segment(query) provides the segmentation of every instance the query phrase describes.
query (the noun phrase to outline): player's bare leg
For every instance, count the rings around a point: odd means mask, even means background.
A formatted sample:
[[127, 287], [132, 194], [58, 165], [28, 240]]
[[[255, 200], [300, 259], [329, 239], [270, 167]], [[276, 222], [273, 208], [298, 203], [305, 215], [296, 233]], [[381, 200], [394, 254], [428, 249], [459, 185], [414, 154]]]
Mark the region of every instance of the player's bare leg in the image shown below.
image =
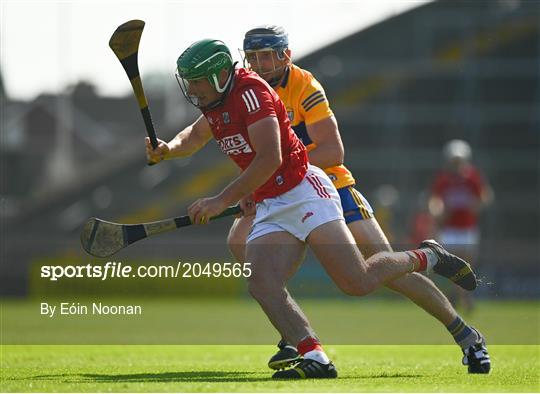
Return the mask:
[[251, 262], [252, 274], [248, 279], [248, 286], [250, 294], [258, 301], [267, 316], [274, 326], [289, 343], [296, 344], [300, 353], [306, 358], [295, 368], [290, 370], [276, 372], [272, 377], [279, 379], [322, 378], [333, 378], [337, 377], [336, 369], [322, 349], [321, 345], [302, 310], [292, 298], [285, 286], [287, 279], [295, 273], [304, 257], [305, 244], [287, 232], [273, 232], [250, 241], [246, 247], [246, 261]]
[[[383, 283], [387, 283], [407, 273], [407, 267], [411, 262], [417, 271], [417, 265], [421, 259], [419, 252], [426, 254], [435, 252], [438, 262], [433, 266], [435, 272], [451, 278], [458, 272], [469, 272], [467, 281], [462, 283], [466, 288], [473, 289], [477, 283], [474, 275], [467, 264], [455, 256], [450, 254], [434, 241], [423, 241], [420, 250], [404, 252], [381, 252], [369, 257], [365, 262], [355, 244], [353, 248], [343, 247], [348, 243], [354, 242], [352, 235], [341, 221], [334, 221], [320, 226], [311, 232], [308, 238], [308, 242], [323, 266], [338, 286], [345, 292], [352, 295], [364, 295], [374, 290]], [[484, 338], [473, 328], [466, 325], [460, 317], [456, 316], [455, 320], [446, 326], [457, 342], [461, 345], [465, 356], [464, 361], [469, 368], [469, 373], [489, 373], [490, 367], [490, 361]], [[449, 267], [454, 266], [452, 275], [448, 271], [438, 270], [438, 265]], [[355, 263], [354, 258], [360, 254], [360, 259]], [[455, 265], [463, 267], [455, 270]], [[333, 248], [336, 253], [329, 253]], [[362, 279], [359, 275], [363, 276], [368, 279]], [[427, 251], [427, 247], [434, 248]], [[340, 245], [332, 248], [332, 245]]]
[[297, 344], [306, 336], [316, 336], [305, 315], [286, 289], [286, 280], [295, 273], [303, 258], [305, 250], [305, 244], [287, 232], [273, 232], [255, 239], [246, 245], [246, 261], [251, 263], [252, 274], [248, 279], [248, 288], [250, 293], [258, 302], [274, 326], [289, 343]]
[[[231, 227], [227, 240], [228, 245], [231, 252], [237, 261], [242, 263], [245, 261], [246, 243], [245, 243], [255, 217], [253, 214], [248, 216], [243, 216], [236, 219]], [[278, 344], [279, 352], [269, 360], [268, 365], [271, 369], [279, 370], [284, 369], [294, 364], [303, 358], [297, 353], [296, 344], [292, 345], [294, 342], [286, 340], [284, 334], [280, 332], [281, 338]], [[289, 274], [291, 277], [295, 270], [295, 268]]]
[[[251, 228], [255, 215], [241, 217], [236, 219], [231, 227], [227, 240], [230, 251], [238, 262], [251, 261], [246, 259], [246, 240]], [[276, 263], [275, 268], [270, 265], [264, 268], [272, 268], [274, 274], [279, 274], [281, 277], [278, 282], [285, 284], [294, 274], [297, 270], [303, 259], [305, 249], [305, 245], [293, 237], [294, 241], [289, 240], [287, 236], [283, 238], [287, 238], [287, 242], [291, 242], [295, 245], [299, 243], [303, 250], [298, 259], [288, 267], [285, 259]], [[273, 237], [272, 243], [277, 242], [282, 242], [280, 233], [271, 233], [267, 235]], [[291, 298], [294, 308], [300, 310], [295, 301]], [[279, 328], [276, 327], [284, 340], [286, 335], [281, 332]], [[257, 246], [258, 239], [256, 239], [252, 243]], [[271, 248], [282, 244], [274, 243]], [[256, 247], [262, 251], [264, 247]], [[276, 253], [274, 248], [270, 254]], [[289, 343], [296, 343], [291, 340]], [[285, 291], [289, 294], [286, 288]], [[286, 267], [279, 267], [283, 265]]]
[[245, 259], [246, 251], [246, 240], [251, 229], [255, 217], [253, 214], [248, 216], [242, 216], [235, 219], [229, 231], [227, 242], [230, 251], [234, 257], [236, 261], [243, 263]]
[[419, 269], [420, 260], [413, 252], [384, 252], [376, 254], [365, 260], [356, 245], [354, 238], [342, 220], [336, 220], [322, 225], [313, 230], [308, 237], [307, 241], [318, 259], [329, 275], [342, 291], [347, 294], [359, 296], [368, 294], [387, 282]]
[[[464, 362], [468, 367], [470, 373], [490, 373], [490, 361], [484, 338], [478, 331], [464, 322], [458, 314], [448, 299], [432, 281], [419, 273], [411, 273], [387, 283], [386, 287], [403, 295], [408, 298], [442, 323], [448, 330], [458, 345], [462, 348], [464, 355]], [[363, 254], [368, 257], [375, 253], [382, 251], [392, 251], [391, 246], [375, 218], [351, 222], [348, 226]], [[456, 292], [465, 293], [467, 297], [471, 297], [470, 293], [456, 286]], [[464, 258], [458, 251], [452, 251]], [[472, 259], [473, 255], [468, 257]]]
[[[446, 326], [456, 319], [457, 313], [446, 297], [435, 285], [431, 280], [418, 273], [411, 273], [386, 283], [386, 287], [403, 295], [408, 298]], [[358, 246], [365, 257], [368, 258], [374, 254], [380, 252], [391, 252], [392, 248], [376, 219], [370, 218], [349, 223], [348, 226]]]
[[[234, 221], [229, 232], [227, 240], [228, 246], [236, 261], [243, 263], [245, 261], [246, 245], [246, 240], [252, 226], [255, 216], [253, 215], [239, 217]], [[277, 370], [284, 369], [302, 360], [302, 358], [297, 351], [296, 344], [292, 345], [293, 341], [287, 341], [284, 334], [280, 332], [281, 338], [278, 344], [279, 352], [269, 360], [268, 365], [271, 369]], [[288, 274], [291, 275], [285, 279], [288, 280], [293, 274], [296, 269], [294, 269]]]
[[[386, 252], [378, 253], [365, 260], [356, 245], [353, 237], [343, 220], [338, 219], [320, 225], [311, 231], [306, 240], [314, 252], [317, 258], [328, 274], [342, 291], [350, 295], [365, 295], [371, 292], [386, 282], [414, 271], [424, 270], [430, 265], [442, 275], [452, 278], [456, 272], [468, 271], [469, 279], [475, 279], [470, 267], [463, 261], [450, 254], [434, 241], [423, 242], [422, 249], [404, 252]], [[297, 379], [309, 377], [337, 377], [334, 367], [322, 350], [316, 336], [306, 336], [298, 345], [298, 352], [305, 358], [296, 367], [275, 373], [273, 377], [287, 379]], [[286, 337], [291, 336], [283, 327]], [[465, 283], [466, 287], [471, 284]]]

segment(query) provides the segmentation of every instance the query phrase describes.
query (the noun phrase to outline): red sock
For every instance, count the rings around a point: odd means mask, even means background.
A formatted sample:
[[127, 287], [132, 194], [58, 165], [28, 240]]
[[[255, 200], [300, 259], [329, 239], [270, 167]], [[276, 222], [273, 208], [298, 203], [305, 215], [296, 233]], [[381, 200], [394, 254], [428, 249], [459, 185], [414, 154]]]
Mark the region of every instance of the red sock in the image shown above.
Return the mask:
[[298, 352], [302, 355], [304, 355], [308, 352], [313, 350], [324, 351], [323, 350], [319, 341], [315, 338], [311, 337], [307, 337], [300, 342], [298, 343], [297, 348]]
[[418, 267], [413, 271], [418, 272], [425, 271], [427, 268], [427, 257], [425, 253], [421, 250], [412, 250], [411, 252], [417, 257], [419, 261]]

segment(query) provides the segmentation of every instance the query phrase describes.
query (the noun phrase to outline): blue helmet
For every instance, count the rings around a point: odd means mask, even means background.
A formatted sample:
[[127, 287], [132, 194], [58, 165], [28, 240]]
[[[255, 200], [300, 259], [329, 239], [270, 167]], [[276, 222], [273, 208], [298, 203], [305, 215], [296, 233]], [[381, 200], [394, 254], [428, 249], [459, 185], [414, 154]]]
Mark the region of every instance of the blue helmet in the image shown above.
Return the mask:
[[280, 57], [288, 47], [288, 35], [283, 27], [274, 25], [263, 25], [250, 30], [246, 32], [243, 43], [243, 51], [255, 51], [267, 49], [277, 50], [276, 51]]

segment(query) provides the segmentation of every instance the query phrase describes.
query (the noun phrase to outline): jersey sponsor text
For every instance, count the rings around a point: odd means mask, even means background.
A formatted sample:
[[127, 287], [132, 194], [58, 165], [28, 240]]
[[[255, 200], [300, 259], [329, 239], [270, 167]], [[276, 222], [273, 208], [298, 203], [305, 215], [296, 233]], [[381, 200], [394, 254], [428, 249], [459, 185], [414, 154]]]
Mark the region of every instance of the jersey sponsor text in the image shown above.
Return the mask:
[[250, 146], [244, 138], [240, 133], [234, 135], [226, 137], [217, 141], [219, 145], [222, 152], [228, 155], [237, 155], [243, 153], [249, 153], [253, 152]]

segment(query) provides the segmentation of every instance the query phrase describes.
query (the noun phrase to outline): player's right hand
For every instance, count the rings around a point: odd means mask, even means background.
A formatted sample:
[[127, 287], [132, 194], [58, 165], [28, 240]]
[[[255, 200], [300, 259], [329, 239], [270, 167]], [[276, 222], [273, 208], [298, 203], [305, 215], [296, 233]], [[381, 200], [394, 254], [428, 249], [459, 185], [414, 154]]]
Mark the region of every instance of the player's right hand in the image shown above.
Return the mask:
[[146, 153], [147, 159], [149, 163], [158, 163], [164, 160], [170, 151], [168, 144], [162, 140], [158, 139], [158, 146], [154, 150], [151, 144], [149, 136], [145, 138], [146, 149]]

